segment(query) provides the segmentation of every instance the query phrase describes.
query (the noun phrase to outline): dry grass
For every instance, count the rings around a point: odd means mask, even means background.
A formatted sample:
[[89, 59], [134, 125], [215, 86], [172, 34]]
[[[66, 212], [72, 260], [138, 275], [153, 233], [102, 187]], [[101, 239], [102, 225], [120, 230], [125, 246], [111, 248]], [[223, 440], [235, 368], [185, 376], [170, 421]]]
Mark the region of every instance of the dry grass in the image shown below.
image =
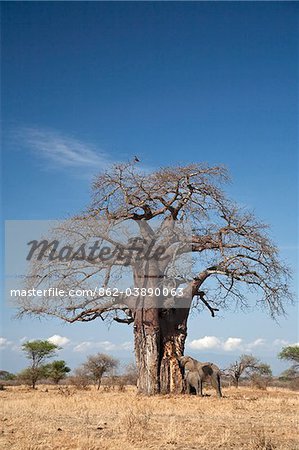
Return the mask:
[[186, 395], [146, 397], [136, 395], [134, 388], [127, 388], [125, 392], [109, 392], [92, 390], [77, 390], [72, 386], [63, 388], [39, 386], [37, 392], [23, 387], [10, 387], [0, 393], [0, 399], [2, 404], [1, 413], [0, 448], [18, 450], [62, 450], [66, 449], [79, 450], [111, 450], [122, 448], [140, 450], [150, 449], [157, 450], [191, 450], [237, 449], [244, 450], [298, 450], [298, 417], [296, 413], [298, 409], [298, 393], [286, 390], [271, 388], [265, 391], [242, 388], [238, 390], [234, 388], [224, 389], [225, 398], [219, 400], [212, 391], [208, 391], [212, 396], [201, 398]]

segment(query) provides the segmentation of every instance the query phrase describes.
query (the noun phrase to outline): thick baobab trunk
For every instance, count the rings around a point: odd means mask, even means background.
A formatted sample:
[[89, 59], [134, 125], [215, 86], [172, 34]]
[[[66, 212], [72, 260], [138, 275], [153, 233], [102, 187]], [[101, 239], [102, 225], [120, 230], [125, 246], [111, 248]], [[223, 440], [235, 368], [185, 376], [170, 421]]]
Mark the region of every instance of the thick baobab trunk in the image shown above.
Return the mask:
[[189, 312], [189, 309], [179, 309], [170, 309], [162, 310], [160, 314], [161, 345], [160, 350], [160, 371], [159, 375], [160, 383], [160, 393], [179, 393], [183, 392], [183, 381], [182, 372], [177, 359], [182, 356], [184, 352], [185, 341], [187, 334], [187, 320]]
[[180, 393], [183, 389], [183, 384], [182, 375], [177, 358], [183, 355], [185, 341], [187, 333], [186, 323], [188, 317], [189, 309], [173, 309], [153, 309], [147, 310], [141, 309], [136, 311], [134, 325], [135, 350], [138, 373], [138, 392], [149, 395], [160, 393]]
[[134, 327], [134, 338], [136, 362], [138, 373], [138, 379], [137, 384], [139, 393], [151, 395], [154, 394], [159, 393], [159, 369], [160, 347], [160, 333], [158, 317], [158, 309], [152, 309], [146, 310], [142, 309], [138, 309], [135, 314]]

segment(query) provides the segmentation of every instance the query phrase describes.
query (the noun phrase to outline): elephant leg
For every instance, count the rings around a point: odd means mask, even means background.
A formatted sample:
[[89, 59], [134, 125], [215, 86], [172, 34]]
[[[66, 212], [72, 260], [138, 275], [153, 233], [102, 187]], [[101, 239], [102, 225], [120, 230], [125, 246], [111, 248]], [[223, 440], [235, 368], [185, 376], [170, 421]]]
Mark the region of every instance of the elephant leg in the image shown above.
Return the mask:
[[186, 393], [187, 391], [187, 384], [186, 379], [183, 379], [183, 393]]
[[218, 375], [213, 375], [211, 379], [212, 386], [214, 387], [216, 391], [218, 396], [221, 397], [222, 397], [220, 382], [220, 376]]
[[186, 390], [187, 394], [191, 395], [190, 394], [190, 383], [188, 382], [186, 382]]
[[203, 394], [203, 382], [201, 378], [200, 377], [199, 385], [200, 395], [202, 398]]
[[216, 391], [218, 395], [218, 389], [216, 377], [213, 373], [213, 375], [210, 379], [212, 387], [216, 390]]
[[221, 380], [219, 374], [217, 376], [217, 392], [219, 397], [222, 397], [221, 386]]

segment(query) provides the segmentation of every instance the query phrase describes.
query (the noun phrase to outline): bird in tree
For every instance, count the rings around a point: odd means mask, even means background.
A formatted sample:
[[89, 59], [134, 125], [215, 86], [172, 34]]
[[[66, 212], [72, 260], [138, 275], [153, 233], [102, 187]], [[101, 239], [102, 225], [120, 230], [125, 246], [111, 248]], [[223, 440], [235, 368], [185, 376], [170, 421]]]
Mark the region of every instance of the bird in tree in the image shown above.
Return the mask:
[[[193, 164], [185, 166], [167, 167], [145, 174], [138, 170], [136, 164], [118, 164], [96, 178], [93, 184], [93, 198], [85, 212], [63, 223], [52, 232], [50, 240], [31, 247], [30, 254], [31, 264], [26, 288], [56, 286], [67, 292], [75, 288], [86, 289], [96, 285], [100, 287], [96, 294], [77, 297], [67, 295], [62, 300], [54, 296], [38, 298], [20, 297], [18, 301], [20, 314], [52, 315], [71, 323], [89, 321], [98, 319], [133, 325], [134, 340], [139, 392], [147, 394], [181, 392], [184, 385], [178, 360], [184, 353], [188, 319], [192, 308], [205, 309], [214, 317], [219, 309], [238, 306], [243, 309], [252, 306], [264, 308], [274, 317], [284, 313], [284, 305], [293, 299], [288, 287], [290, 275], [289, 270], [280, 259], [278, 249], [268, 236], [268, 228], [251, 213], [238, 206], [225, 195], [224, 187], [229, 178], [226, 168], [204, 164]], [[117, 291], [113, 288], [120, 279], [131, 289]], [[59, 242], [68, 242], [61, 250]]]

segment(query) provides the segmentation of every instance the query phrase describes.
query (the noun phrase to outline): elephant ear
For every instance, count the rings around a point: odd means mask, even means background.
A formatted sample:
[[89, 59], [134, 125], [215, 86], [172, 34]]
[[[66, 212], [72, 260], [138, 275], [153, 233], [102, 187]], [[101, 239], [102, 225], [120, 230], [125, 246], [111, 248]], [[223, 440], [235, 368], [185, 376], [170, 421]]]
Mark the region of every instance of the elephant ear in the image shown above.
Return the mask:
[[213, 370], [211, 366], [212, 365], [206, 364], [201, 367], [203, 372], [205, 376], [211, 376], [213, 374]]
[[184, 368], [186, 361], [185, 362], [185, 358], [186, 357], [182, 356], [178, 358], [178, 362], [180, 367], [183, 368]]
[[188, 356], [181, 356], [183, 357], [179, 357], [178, 360], [181, 366], [184, 367], [187, 363], [188, 362], [190, 361], [190, 357]]

